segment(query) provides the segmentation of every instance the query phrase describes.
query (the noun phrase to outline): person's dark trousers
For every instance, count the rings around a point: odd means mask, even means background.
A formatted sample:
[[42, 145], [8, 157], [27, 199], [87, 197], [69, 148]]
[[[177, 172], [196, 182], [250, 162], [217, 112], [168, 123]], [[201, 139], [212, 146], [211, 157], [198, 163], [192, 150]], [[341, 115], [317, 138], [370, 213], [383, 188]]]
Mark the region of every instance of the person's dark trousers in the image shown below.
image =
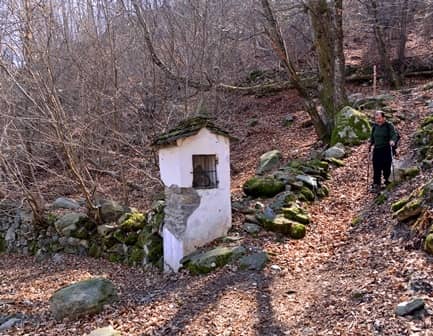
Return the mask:
[[381, 177], [382, 171], [385, 181], [389, 181], [389, 179], [391, 172], [392, 157], [391, 154], [391, 148], [392, 147], [388, 146], [383, 148], [374, 149], [373, 154], [373, 182], [376, 186], [381, 184]]

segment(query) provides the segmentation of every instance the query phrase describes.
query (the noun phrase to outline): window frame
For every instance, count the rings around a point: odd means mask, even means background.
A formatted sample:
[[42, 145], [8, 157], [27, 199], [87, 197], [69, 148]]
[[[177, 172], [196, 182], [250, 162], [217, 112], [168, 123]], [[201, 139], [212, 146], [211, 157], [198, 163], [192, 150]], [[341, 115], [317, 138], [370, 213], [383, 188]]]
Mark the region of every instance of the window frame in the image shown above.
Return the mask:
[[[192, 170], [191, 174], [193, 175], [192, 183], [192, 187], [199, 190], [202, 189], [218, 189], [219, 185], [218, 175], [217, 172], [218, 158], [216, 154], [192, 154]], [[198, 183], [198, 178], [201, 178], [204, 182], [207, 178], [210, 183]], [[206, 168], [199, 172], [197, 172], [197, 168], [201, 166], [202, 163]]]

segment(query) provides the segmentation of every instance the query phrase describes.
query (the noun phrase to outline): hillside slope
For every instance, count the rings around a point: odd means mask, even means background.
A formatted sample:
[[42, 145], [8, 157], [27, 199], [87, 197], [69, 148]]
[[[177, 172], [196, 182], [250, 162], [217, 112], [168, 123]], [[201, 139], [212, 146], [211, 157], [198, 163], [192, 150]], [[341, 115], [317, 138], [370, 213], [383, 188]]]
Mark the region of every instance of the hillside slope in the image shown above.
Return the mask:
[[[23, 325], [10, 330], [9, 335], [80, 335], [93, 329], [111, 324], [126, 335], [428, 335], [431, 328], [431, 315], [424, 315], [417, 319], [396, 317], [394, 312], [396, 304], [415, 295], [431, 295], [425, 299], [430, 313], [433, 306], [431, 289], [433, 275], [432, 258], [420, 250], [413, 249], [395, 231], [396, 224], [389, 211], [390, 203], [427, 180], [430, 174], [425, 173], [408, 182], [398, 185], [384, 205], [377, 205], [367, 190], [367, 148], [365, 144], [355, 148], [345, 160], [346, 166], [333, 170], [331, 180], [326, 183], [331, 189], [330, 196], [310, 206], [313, 222], [304, 240], [291, 240], [269, 232], [262, 232], [254, 240], [242, 231], [243, 215], [236, 214], [232, 234], [239, 234], [243, 244], [250, 248], [263, 248], [270, 254], [271, 260], [262, 272], [240, 272], [232, 265], [205, 276], [191, 276], [185, 272], [169, 275], [135, 269], [105, 261], [63, 255], [60, 260], [52, 259], [35, 262], [35, 258], [7, 255], [0, 258], [0, 314], [20, 313], [27, 317]], [[301, 127], [305, 117], [299, 112], [294, 112], [296, 122], [287, 130], [278, 125], [287, 112], [284, 100], [274, 96], [261, 102], [276, 110], [268, 119], [259, 114], [264, 110], [255, 107], [259, 124], [245, 129], [253, 115], [242, 116], [241, 141], [234, 145], [233, 161], [236, 169], [233, 179], [233, 192], [238, 195], [240, 186], [254, 171], [258, 155], [274, 147], [282, 151], [285, 159], [306, 155], [317, 142], [312, 129]], [[101, 314], [76, 321], [54, 322], [48, 310], [48, 299], [56, 289], [71, 282], [98, 275], [107, 276], [120, 288], [120, 301], [104, 310]], [[420, 121], [429, 111], [424, 102], [432, 99], [433, 92], [417, 89], [391, 93], [395, 96], [391, 106], [406, 117], [406, 121], [399, 125], [402, 135], [401, 156], [410, 157], [410, 139]], [[409, 290], [408, 282], [415, 279], [426, 279], [431, 285], [430, 291], [414, 293]], [[351, 225], [353, 219], [361, 214], [363, 219], [355, 226]]]

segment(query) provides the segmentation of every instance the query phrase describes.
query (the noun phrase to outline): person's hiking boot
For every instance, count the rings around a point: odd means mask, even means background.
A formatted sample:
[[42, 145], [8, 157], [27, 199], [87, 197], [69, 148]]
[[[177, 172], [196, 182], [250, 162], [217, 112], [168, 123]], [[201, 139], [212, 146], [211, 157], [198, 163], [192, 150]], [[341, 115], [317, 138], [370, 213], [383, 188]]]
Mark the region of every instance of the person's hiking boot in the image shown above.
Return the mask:
[[371, 185], [370, 190], [371, 193], [379, 193], [380, 191], [380, 185], [376, 184], [372, 184], [374, 185]]
[[388, 180], [386, 180], [384, 181], [385, 187], [386, 187], [392, 183]]

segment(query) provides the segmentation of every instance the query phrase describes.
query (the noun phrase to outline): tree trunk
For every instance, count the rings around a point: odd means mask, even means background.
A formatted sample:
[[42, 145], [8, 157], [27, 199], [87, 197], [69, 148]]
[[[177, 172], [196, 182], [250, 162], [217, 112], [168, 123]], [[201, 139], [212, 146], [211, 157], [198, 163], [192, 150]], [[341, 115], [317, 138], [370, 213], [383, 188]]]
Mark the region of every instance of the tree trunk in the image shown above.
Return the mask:
[[407, 36], [407, 25], [408, 17], [409, 3], [408, 5], [409, 0], [403, 0], [401, 11], [400, 32], [398, 49], [397, 53], [397, 57], [399, 66], [398, 72], [399, 72], [400, 81], [403, 82], [404, 76], [405, 52], [406, 48]]
[[271, 41], [271, 44], [278, 57], [282, 63], [292, 83], [294, 88], [303, 99], [304, 101], [304, 106], [312, 121], [317, 134], [323, 141], [328, 142], [331, 135], [331, 129], [329, 128], [327, 120], [323, 120], [316, 107], [312, 99], [313, 96], [306, 86], [302, 82], [296, 70], [293, 62], [288, 55], [278, 22], [274, 16], [272, 9], [268, 0], [261, 0], [261, 3], [264, 10], [264, 16], [266, 21], [266, 25], [265, 29], [267, 34]]
[[392, 66], [390, 59], [386, 50], [386, 45], [385, 45], [383, 29], [381, 24], [379, 20], [379, 15], [376, 0], [370, 0], [368, 7], [370, 11], [373, 18], [373, 27], [375, 39], [380, 57], [385, 77], [387, 81], [392, 88], [399, 88], [401, 85], [399, 80]]

